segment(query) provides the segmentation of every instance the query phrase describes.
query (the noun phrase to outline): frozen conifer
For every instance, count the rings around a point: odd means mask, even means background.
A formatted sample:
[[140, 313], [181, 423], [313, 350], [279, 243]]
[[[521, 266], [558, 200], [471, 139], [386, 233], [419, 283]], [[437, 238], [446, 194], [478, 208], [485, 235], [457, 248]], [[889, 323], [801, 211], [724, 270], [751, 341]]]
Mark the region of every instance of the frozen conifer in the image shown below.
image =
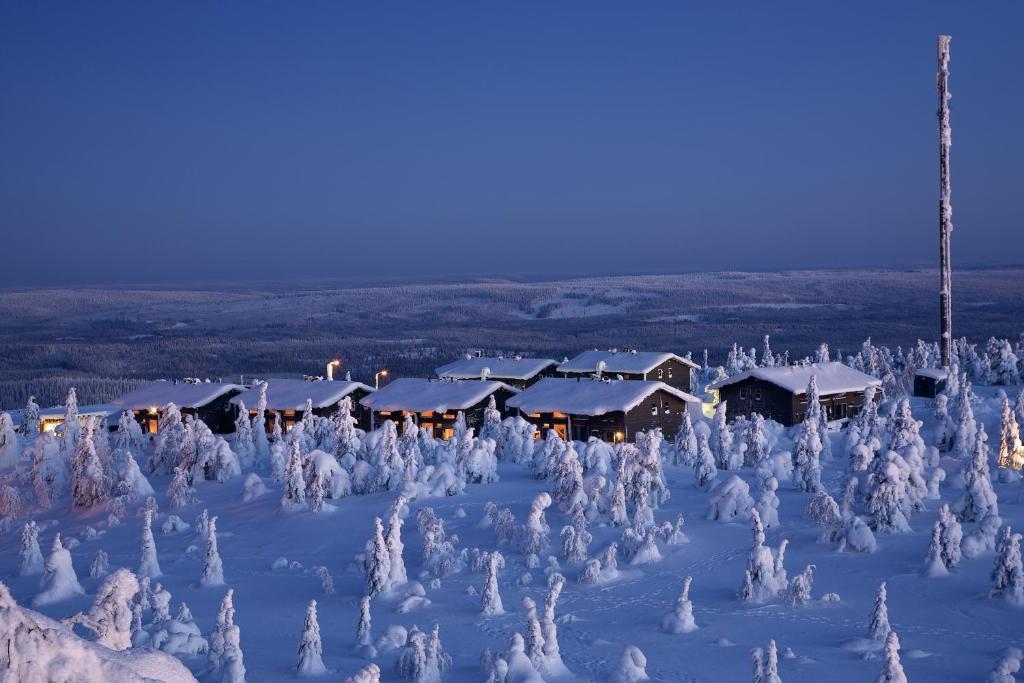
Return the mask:
[[298, 647], [297, 675], [302, 676], [317, 676], [328, 672], [322, 661], [322, 645], [320, 631], [317, 617], [316, 600], [311, 600], [308, 605], [304, 624]]
[[209, 520], [206, 538], [206, 546], [203, 571], [199, 582], [201, 587], [211, 587], [224, 585], [223, 563], [219, 554], [216, 530], [217, 515]]

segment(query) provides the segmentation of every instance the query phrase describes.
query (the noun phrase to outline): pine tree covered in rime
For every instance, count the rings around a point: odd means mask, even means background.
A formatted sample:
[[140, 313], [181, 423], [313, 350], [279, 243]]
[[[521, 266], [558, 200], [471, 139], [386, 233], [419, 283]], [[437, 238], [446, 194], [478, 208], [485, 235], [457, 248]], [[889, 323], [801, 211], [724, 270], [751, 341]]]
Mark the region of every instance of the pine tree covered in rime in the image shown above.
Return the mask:
[[962, 528], [959, 522], [951, 512], [947, 503], [940, 506], [939, 515], [941, 550], [941, 557], [944, 565], [948, 568], [953, 568], [959, 564], [962, 554], [961, 547], [963, 536]]
[[223, 564], [219, 552], [216, 531], [217, 515], [209, 519], [206, 537], [206, 545], [203, 571], [199, 581], [200, 586], [206, 587], [224, 586]]
[[792, 455], [793, 463], [793, 483], [797, 490], [814, 492], [821, 489], [821, 468], [820, 464], [821, 442], [818, 432], [818, 418], [811, 415], [809, 409], [807, 416], [800, 427]]
[[138, 574], [141, 576], [146, 576], [150, 578], [156, 578], [162, 575], [158, 559], [156, 546], [151, 527], [152, 523], [152, 512], [147, 510], [143, 516], [143, 525], [140, 548], [140, 560]]
[[822, 530], [818, 539], [818, 543], [831, 543], [838, 542], [843, 534], [843, 522], [838, 504], [826, 491], [817, 491], [806, 506], [805, 514], [810, 519]]
[[537, 448], [531, 465], [536, 471], [537, 478], [544, 479], [548, 478], [560, 459], [562, 454], [565, 449], [565, 442], [555, 430], [548, 430], [544, 440]]
[[372, 625], [370, 607], [372, 599], [368, 596], [363, 596], [360, 601], [360, 610], [356, 630], [356, 637], [357, 645], [363, 648], [367, 648], [372, 647]]
[[524, 610], [525, 623], [524, 634], [525, 653], [535, 668], [539, 670], [544, 664], [544, 637], [537, 611], [536, 604], [533, 599], [527, 596], [523, 598], [522, 603]]
[[812, 564], [808, 564], [802, 572], [793, 577], [788, 586], [786, 599], [790, 607], [802, 607], [807, 605], [811, 600], [811, 594], [813, 582], [813, 578], [816, 566]]
[[638, 432], [635, 439], [639, 457], [637, 461], [639, 467], [646, 475], [645, 487], [649, 490], [651, 503], [655, 507], [659, 507], [669, 500], [670, 493], [662, 466], [662, 446], [664, 439], [660, 428], [654, 428], [644, 432]]
[[694, 486], [699, 489], [704, 490], [717, 478], [718, 470], [715, 463], [715, 458], [710, 448], [707, 435], [702, 432], [698, 436], [697, 454], [694, 463]]
[[997, 467], [1005, 469], [1020, 470], [1024, 467], [1024, 447], [1021, 442], [1018, 423], [1014, 414], [1010, 408], [1008, 399], [1004, 396], [1002, 400], [1002, 411], [1000, 435], [1000, 445], [997, 460]]
[[238, 415], [235, 421], [234, 449], [241, 463], [246, 467], [250, 467], [255, 460], [256, 448], [249, 413], [244, 403], [240, 401], [238, 405]]
[[697, 454], [697, 437], [693, 426], [691, 417], [688, 410], [682, 410], [681, 416], [680, 426], [674, 439], [673, 460], [673, 465], [680, 466], [692, 466]]
[[93, 605], [88, 614], [80, 615], [72, 619], [87, 628], [92, 634], [96, 643], [116, 651], [128, 650], [132, 645], [131, 636], [132, 608], [133, 600], [140, 587], [137, 578], [128, 569], [118, 569], [104, 579], [99, 588]]
[[523, 552], [528, 555], [541, 556], [546, 550], [548, 546], [548, 535], [550, 530], [545, 517], [545, 510], [553, 503], [550, 494], [542, 492], [534, 498], [522, 532], [522, 540]]
[[56, 534], [50, 554], [46, 559], [43, 576], [40, 585], [40, 591], [32, 601], [33, 606], [45, 605], [57, 602], [79, 595], [84, 595], [85, 591], [80, 584], [72, 564], [72, 559], [69, 551], [62, 546], [60, 534]]
[[500, 596], [497, 576], [500, 564], [503, 563], [503, 558], [498, 551], [494, 551], [487, 555], [485, 584], [481, 596], [482, 615], [487, 616], [495, 616], [504, 614], [503, 604]]
[[380, 679], [381, 673], [380, 668], [377, 664], [371, 663], [351, 676], [346, 678], [345, 683], [380, 683]]
[[22, 512], [22, 500], [18, 489], [8, 484], [0, 485], [0, 530], [6, 530], [13, 526], [14, 520], [20, 516]]
[[762, 352], [761, 357], [761, 367], [775, 367], [775, 358], [772, 352], [770, 344], [770, 336], [766, 334], [763, 338]]
[[176, 510], [180, 510], [198, 501], [194, 494], [195, 491], [189, 483], [187, 474], [185, 470], [179, 466], [175, 468], [173, 477], [167, 491], [167, 495], [170, 502], [171, 509]]
[[303, 628], [298, 647], [297, 675], [302, 676], [318, 676], [328, 672], [322, 661], [322, 646], [319, 623], [317, 617], [317, 604], [315, 600], [311, 600], [308, 605]]
[[780, 501], [777, 495], [778, 482], [773, 475], [762, 481], [761, 490], [755, 508], [759, 514], [765, 528], [778, 528], [780, 524], [778, 509], [780, 505]]
[[141, 429], [132, 412], [128, 410], [123, 410], [119, 416], [117, 428], [114, 434], [114, 446], [115, 450], [123, 452], [134, 452], [139, 453], [143, 451], [144, 445], [144, 438]]
[[923, 571], [926, 576], [931, 577], [945, 576], [949, 571], [942, 560], [941, 522], [936, 521], [933, 525], [931, 539], [926, 558]]
[[622, 526], [628, 522], [624, 476], [620, 470], [620, 475], [616, 480], [613, 486], [609, 503], [609, 513], [613, 526]]
[[573, 524], [563, 527], [561, 534], [563, 541], [563, 555], [566, 562], [570, 564], [579, 564], [587, 560], [589, 545], [592, 540], [592, 536], [587, 527], [586, 517], [580, 512], [573, 517]]
[[0, 412], [0, 468], [7, 468], [16, 466], [20, 461], [22, 457], [22, 451], [18, 432], [15, 430], [11, 416], [5, 412]]
[[674, 609], [663, 617], [661, 624], [662, 630], [671, 634], [679, 634], [692, 632], [698, 629], [693, 616], [693, 605], [688, 596], [693, 577], [688, 576], [683, 579], [682, 588], [677, 598]]
[[148, 470], [150, 474], [158, 472], [169, 474], [179, 464], [181, 444], [185, 437], [185, 429], [180, 411], [174, 403], [168, 403], [163, 408], [158, 422], [156, 444], [148, 463]]
[[374, 534], [366, 546], [364, 571], [366, 580], [366, 594], [371, 598], [380, 593], [390, 589], [390, 553], [384, 535], [382, 520], [378, 516], [374, 521]]
[[90, 430], [92, 426], [91, 420], [85, 428], [80, 429], [78, 442], [74, 453], [71, 476], [71, 485], [74, 507], [82, 509], [89, 508], [102, 503], [108, 499], [111, 491], [111, 480], [104, 470], [97, 454]]
[[296, 440], [289, 443], [288, 457], [285, 469], [284, 489], [280, 507], [283, 512], [291, 512], [308, 509], [305, 492], [306, 487], [303, 475], [303, 464], [300, 443]]
[[401, 484], [404, 470], [404, 464], [398, 449], [398, 437], [395, 425], [391, 420], [385, 420], [381, 428], [381, 435], [373, 454], [373, 463], [376, 468], [374, 477], [373, 490], [380, 491], [392, 490]]
[[33, 576], [43, 573], [45, 564], [38, 541], [38, 524], [34, 521], [27, 521], [23, 527], [20, 538], [18, 576]]
[[58, 444], [52, 432], [42, 432], [34, 441], [32, 445], [32, 466], [30, 474], [31, 483], [40, 509], [49, 510], [68, 488], [70, 479], [70, 472], [64, 458], [60, 453]]
[[162, 623], [170, 620], [170, 605], [172, 596], [160, 583], [156, 583], [150, 596], [153, 613], [151, 619], [153, 623]]
[[356, 425], [357, 421], [351, 416], [352, 406], [351, 398], [346, 396], [339, 402], [337, 410], [332, 419], [336, 458], [348, 467], [357, 459], [361, 446], [361, 442]]
[[136, 501], [154, 494], [152, 486], [148, 480], [142, 473], [131, 452], [125, 451], [123, 455], [117, 475], [117, 481], [112, 490], [114, 495], [129, 501]]
[[570, 512], [575, 509], [582, 509], [586, 507], [588, 499], [584, 489], [582, 467], [573, 444], [569, 442], [563, 452], [552, 474], [553, 480], [553, 494], [559, 508], [563, 512]]
[[770, 450], [768, 438], [765, 432], [765, 425], [763, 416], [755, 412], [751, 416], [744, 429], [743, 436], [745, 445], [744, 456], [744, 467], [753, 467], [770, 455]]
[[759, 603], [776, 598], [788, 585], [782, 564], [786, 542], [784, 541], [775, 555], [765, 544], [765, 533], [759, 516], [755, 509], [752, 513], [752, 529], [753, 543], [749, 556], [744, 581], [739, 597], [745, 602]]
[[61, 453], [67, 455], [72, 453], [76, 448], [79, 438], [79, 433], [82, 427], [79, 417], [76, 388], [70, 387], [65, 400], [65, 410], [63, 422], [58, 430], [58, 441]]
[[[485, 408], [483, 416], [483, 422], [479, 435], [481, 439], [491, 439], [497, 442], [499, 441], [502, 421], [500, 411], [497, 409], [495, 397], [493, 393], [489, 398], [487, 407]], [[499, 449], [496, 453], [499, 460], [503, 459], [504, 455]]]
[[715, 464], [718, 469], [739, 469], [742, 464], [742, 456], [738, 454], [734, 444], [732, 431], [728, 424], [726, 414], [726, 401], [720, 401], [716, 409], [712, 422], [711, 434], [709, 444], [715, 460]]
[[952, 454], [964, 461], [971, 459], [977, 436], [978, 426], [976, 422], [971, 402], [971, 392], [970, 384], [965, 377], [962, 381], [963, 384], [958, 402], [958, 416], [956, 433], [953, 443]]
[[892, 458], [895, 454], [889, 453], [889, 459], [882, 464], [878, 471], [869, 476], [870, 496], [869, 511], [873, 518], [873, 529], [885, 533], [905, 533], [910, 531], [908, 516], [909, 504], [907, 500], [906, 483], [904, 474]]
[[244, 683], [246, 674], [240, 642], [240, 630], [234, 622], [233, 589], [229, 588], [222, 601], [216, 618], [214, 630], [211, 635], [208, 656], [208, 680], [224, 683]]
[[270, 444], [266, 430], [267, 394], [268, 384], [264, 381], [258, 381], [254, 384], [259, 390], [256, 409], [251, 421], [251, 428], [255, 450], [254, 455], [257, 461], [257, 465], [260, 469], [264, 469], [270, 458]]
[[869, 620], [868, 631], [869, 635], [873, 640], [883, 642], [886, 640], [891, 629], [888, 617], [886, 584], [884, 580], [880, 585], [877, 591], [871, 615]]
[[557, 634], [557, 626], [555, 616], [555, 609], [561, 593], [566, 583], [565, 578], [560, 574], [556, 572], [550, 575], [548, 581], [549, 590], [545, 598], [544, 610], [540, 622], [544, 642], [542, 647], [543, 657], [543, 663], [542, 672], [547, 672], [550, 676], [559, 677], [568, 673], [560, 655], [560, 651]]
[[1001, 596], [1015, 606], [1024, 606], [1024, 566], [1021, 555], [1021, 533], [1012, 533], [1010, 527], [1004, 527], [997, 545], [997, 554], [996, 561], [992, 574], [993, 589], [992, 594]]
[[22, 420], [18, 430], [20, 434], [30, 441], [39, 433], [39, 418], [40, 406], [36, 401], [34, 396], [30, 395], [22, 412]]
[[998, 500], [992, 485], [988, 462], [989, 449], [986, 443], [987, 435], [982, 426], [977, 432], [971, 460], [963, 464], [964, 490], [960, 498], [954, 503], [953, 509], [960, 521], [969, 522], [978, 521], [989, 515], [998, 515]]
[[403, 482], [415, 481], [417, 473], [423, 464], [423, 456], [419, 444], [419, 429], [414, 420], [412, 415], [408, 414], [405, 418], [402, 432], [398, 442], [398, 449], [403, 465]]
[[389, 556], [389, 583], [393, 586], [399, 586], [408, 582], [407, 574], [403, 557], [404, 546], [401, 539], [401, 533], [403, 522], [400, 512], [406, 503], [404, 496], [399, 495], [391, 507], [388, 517], [388, 525], [385, 538]]
[[902, 666], [899, 655], [900, 645], [898, 636], [895, 631], [890, 631], [886, 639], [883, 656], [884, 660], [883, 666], [881, 671], [876, 679], [876, 683], [907, 683], [907, 679]]
[[107, 575], [109, 572], [109, 556], [103, 549], [98, 549], [90, 568], [90, 578], [100, 578]]
[[770, 639], [768, 643], [767, 650], [763, 651], [759, 646], [752, 649], [751, 654], [753, 669], [753, 683], [782, 683], [781, 679], [778, 672], [778, 652], [776, 643], [774, 639]]
[[933, 442], [936, 447], [941, 451], [948, 451], [952, 446], [957, 430], [948, 410], [948, 397], [941, 393], [935, 397], [933, 408], [933, 416], [935, 423]]

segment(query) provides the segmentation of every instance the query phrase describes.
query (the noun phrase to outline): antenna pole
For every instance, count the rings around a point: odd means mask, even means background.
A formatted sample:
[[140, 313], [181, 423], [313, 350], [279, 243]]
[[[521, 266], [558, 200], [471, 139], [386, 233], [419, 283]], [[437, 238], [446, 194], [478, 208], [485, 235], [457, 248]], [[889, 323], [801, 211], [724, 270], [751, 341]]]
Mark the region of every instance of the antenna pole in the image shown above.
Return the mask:
[[952, 216], [949, 154], [951, 145], [951, 134], [948, 84], [951, 35], [940, 35], [937, 40], [937, 52], [938, 70], [937, 81], [938, 101], [940, 186], [939, 209], [940, 304], [940, 338], [941, 360], [944, 367], [950, 367], [952, 339], [951, 300], [950, 236], [953, 229]]

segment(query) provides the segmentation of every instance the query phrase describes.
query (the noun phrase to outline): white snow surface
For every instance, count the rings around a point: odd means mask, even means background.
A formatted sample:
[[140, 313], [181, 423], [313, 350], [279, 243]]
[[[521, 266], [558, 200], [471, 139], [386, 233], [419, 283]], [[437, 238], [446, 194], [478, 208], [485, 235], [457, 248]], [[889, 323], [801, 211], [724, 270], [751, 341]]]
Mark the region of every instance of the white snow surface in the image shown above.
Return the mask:
[[[306, 381], [301, 379], [278, 378], [265, 380], [267, 384], [267, 408], [271, 410], [292, 410], [301, 411], [305, 409], [307, 400], [311, 400], [313, 408], [325, 408], [336, 404], [343, 398], [358, 389], [370, 392], [375, 391], [372, 387], [356, 381]], [[251, 410], [257, 406], [260, 390], [258, 386], [254, 386], [230, 399], [230, 403], [237, 405], [242, 402]]]
[[[78, 414], [81, 419], [95, 416], [102, 420], [121, 413], [125, 409], [122, 405], [112, 404], [99, 404], [82, 406], [78, 406]], [[39, 419], [45, 419], [64, 418], [66, 411], [66, 407], [62, 405], [39, 410]]]
[[915, 375], [925, 377], [936, 380], [943, 380], [947, 378], [948, 374], [948, 370], [941, 368], [920, 368], [915, 371]]
[[631, 410], [656, 391], [662, 390], [684, 401], [696, 410], [700, 405], [700, 400], [689, 394], [659, 381], [627, 380], [605, 380], [565, 378], [544, 378], [507, 401], [508, 407], [517, 408], [526, 413], [546, 413], [559, 412], [576, 415], [598, 416], [610, 412]]
[[583, 352], [571, 359], [562, 363], [557, 367], [558, 371], [568, 373], [595, 373], [600, 362], [604, 362], [604, 372], [612, 374], [617, 373], [627, 373], [632, 374], [649, 372], [659, 365], [670, 359], [674, 359], [693, 368], [700, 368], [697, 364], [687, 359], [669, 352], [629, 351], [606, 351], [593, 350]]
[[517, 389], [498, 381], [463, 381], [431, 380], [419, 378], [399, 378], [360, 400], [360, 404], [375, 411], [381, 411], [444, 412], [452, 410], [463, 410], [478, 404], [500, 388], [513, 393], [518, 393]]
[[820, 395], [826, 395], [856, 391], [862, 391], [870, 386], [881, 386], [881, 381], [842, 363], [834, 362], [772, 367], [759, 367], [730, 377], [710, 385], [710, 389], [716, 389], [736, 383], [752, 377], [776, 385], [796, 395], [805, 394], [811, 375], [815, 376]]
[[498, 380], [508, 379], [517, 380], [528, 380], [548, 367], [558, 364], [556, 360], [535, 358], [514, 358], [479, 357], [473, 356], [469, 358], [463, 358], [439, 367], [435, 371], [438, 377], [457, 379], [480, 379], [483, 370], [488, 369], [488, 377]]
[[112, 401], [113, 404], [131, 410], [143, 410], [153, 407], [162, 407], [171, 402], [179, 408], [198, 408], [206, 405], [224, 394], [235, 390], [242, 391], [246, 387], [236, 384], [208, 382], [189, 383], [180, 381], [156, 380]]

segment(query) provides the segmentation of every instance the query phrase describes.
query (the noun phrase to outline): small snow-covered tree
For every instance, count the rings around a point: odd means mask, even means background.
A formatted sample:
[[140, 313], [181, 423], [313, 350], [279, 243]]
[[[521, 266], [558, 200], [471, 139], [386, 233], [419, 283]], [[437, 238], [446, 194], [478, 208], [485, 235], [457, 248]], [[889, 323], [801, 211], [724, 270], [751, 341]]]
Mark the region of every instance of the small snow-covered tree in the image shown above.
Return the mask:
[[36, 401], [34, 396], [30, 396], [22, 413], [22, 419], [18, 430], [20, 434], [30, 441], [39, 433], [39, 418], [40, 406]]
[[281, 500], [280, 509], [285, 512], [292, 512], [307, 509], [307, 505], [305, 491], [306, 487], [303, 472], [301, 448], [299, 440], [295, 439], [289, 444], [288, 457], [285, 469], [284, 491]]
[[95, 419], [90, 419], [80, 431], [73, 457], [71, 476], [71, 484], [74, 507], [79, 508], [91, 508], [106, 501], [111, 491], [111, 480], [105, 471], [97, 454], [91, 431], [96, 428]]
[[689, 411], [684, 409], [681, 413], [681, 417], [680, 426], [674, 439], [673, 460], [673, 465], [691, 466], [697, 454], [697, 438]]
[[90, 578], [100, 578], [107, 575], [109, 572], [109, 556], [103, 549], [98, 549], [90, 569]]
[[898, 636], [895, 631], [890, 631], [887, 636], [884, 648], [884, 663], [881, 671], [876, 679], [876, 683], [907, 683], [907, 679], [902, 666], [899, 655], [900, 644]]
[[760, 494], [755, 506], [762, 520], [763, 525], [768, 529], [780, 527], [780, 522], [778, 509], [780, 505], [780, 501], [777, 495], [778, 483], [774, 476], [770, 476], [764, 480], [763, 479]]
[[328, 672], [322, 661], [322, 646], [319, 623], [317, 617], [317, 604], [315, 600], [310, 600], [307, 610], [303, 628], [298, 647], [297, 675], [302, 676], [317, 676]]
[[822, 447], [818, 430], [819, 416], [808, 409], [807, 415], [801, 424], [792, 455], [793, 465], [793, 482], [798, 491], [816, 492], [822, 488], [820, 458]]
[[240, 645], [240, 630], [234, 622], [233, 589], [228, 588], [222, 601], [217, 615], [214, 629], [211, 635], [208, 661], [209, 679], [223, 683], [244, 683], [246, 670], [244, 666], [243, 655]]
[[269, 461], [270, 455], [270, 443], [266, 433], [267, 415], [267, 397], [268, 383], [264, 381], [256, 381], [255, 386], [258, 390], [257, 404], [255, 412], [251, 420], [251, 429], [255, 450], [254, 454], [257, 460], [257, 466], [263, 469]]
[[374, 535], [367, 544], [364, 569], [366, 578], [366, 594], [371, 597], [390, 589], [390, 555], [384, 535], [382, 520], [378, 516], [374, 521]]
[[643, 652], [637, 646], [627, 645], [624, 649], [619, 661], [609, 673], [607, 677], [608, 683], [639, 683], [650, 679], [646, 671], [647, 659]]
[[153, 515], [151, 511], [145, 510], [143, 517], [143, 526], [140, 547], [140, 557], [138, 575], [153, 578], [160, 577], [162, 574], [158, 559], [157, 551], [151, 527]]
[[[479, 435], [481, 439], [491, 439], [498, 442], [500, 436], [502, 419], [500, 411], [497, 409], [495, 397], [493, 394], [489, 397], [488, 404], [483, 413], [483, 422]], [[499, 451], [496, 454], [499, 459], [503, 459], [504, 454]]]
[[688, 576], [683, 579], [682, 588], [677, 598], [674, 609], [663, 617], [661, 624], [663, 631], [673, 634], [690, 633], [698, 628], [693, 617], [693, 606], [688, 596], [693, 577]]
[[87, 615], [80, 615], [74, 620], [83, 625], [92, 632], [95, 642], [116, 651], [126, 650], [132, 646], [131, 635], [132, 609], [133, 600], [140, 587], [136, 576], [126, 569], [121, 568], [105, 577], [98, 590], [94, 604]]
[[760, 461], [768, 456], [770, 452], [769, 440], [765, 431], [765, 424], [764, 417], [755, 411], [745, 426], [743, 435], [745, 444], [744, 457], [744, 466], [749, 467], [756, 466]]
[[948, 397], [944, 394], [940, 394], [935, 397], [933, 408], [933, 415], [935, 426], [933, 433], [933, 443], [941, 451], [946, 451], [950, 449], [953, 444], [953, 440], [956, 434], [956, 426], [948, 411]]
[[873, 525], [875, 530], [885, 533], [904, 533], [910, 531], [907, 511], [909, 507], [907, 496], [905, 474], [893, 460], [894, 454], [890, 452], [889, 457], [881, 466], [878, 472], [872, 474], [869, 478], [870, 492], [871, 496], [869, 510], [873, 516]]
[[952, 449], [952, 454], [964, 461], [970, 460], [976, 442], [978, 426], [974, 414], [971, 401], [972, 390], [965, 377], [958, 402], [957, 427]]
[[712, 422], [709, 444], [715, 459], [715, 464], [718, 469], [738, 469], [742, 464], [742, 455], [736, 449], [732, 430], [727, 422], [726, 411], [726, 401], [722, 401], [717, 405]]
[[998, 515], [998, 500], [991, 481], [988, 459], [987, 433], [982, 425], [977, 431], [972, 457], [969, 461], [965, 462], [963, 468], [964, 490], [960, 498], [954, 503], [953, 510], [961, 521], [970, 522], [977, 521], [988, 515]]
[[174, 474], [167, 491], [171, 509], [179, 510], [198, 501], [194, 495], [195, 489], [189, 484], [188, 477], [186, 470], [179, 466], [174, 468]]
[[41, 590], [32, 600], [33, 606], [46, 605], [64, 600], [77, 595], [84, 595], [85, 591], [80, 584], [72, 564], [72, 559], [69, 551], [63, 547], [59, 534], [56, 534], [50, 554], [46, 561], [40, 586]]
[[504, 614], [503, 604], [500, 596], [497, 576], [499, 567], [503, 562], [503, 556], [496, 550], [488, 554], [486, 565], [487, 570], [484, 587], [481, 596], [482, 615], [487, 616], [495, 616]]
[[353, 675], [346, 678], [345, 683], [380, 683], [380, 679], [381, 673], [380, 668], [376, 663], [371, 663], [361, 669]]
[[394, 586], [400, 586], [408, 582], [403, 555], [404, 546], [401, 539], [401, 532], [403, 523], [401, 512], [406, 503], [404, 496], [399, 495], [394, 502], [388, 514], [388, 525], [385, 538], [389, 557], [389, 585]]
[[219, 554], [216, 530], [217, 515], [209, 519], [207, 532], [203, 571], [199, 581], [201, 587], [212, 587], [224, 585], [223, 563]]
[[749, 555], [743, 585], [740, 592], [740, 598], [745, 602], [761, 603], [779, 596], [788, 586], [783, 561], [786, 544], [785, 539], [775, 554], [765, 544], [765, 534], [759, 515], [755, 509], [751, 515], [753, 544]]
[[710, 448], [707, 435], [702, 431], [698, 436], [697, 454], [694, 463], [694, 486], [700, 489], [705, 489], [717, 478], [718, 472], [715, 462], [714, 456]]
[[545, 517], [545, 511], [552, 503], [551, 495], [543, 491], [534, 498], [524, 527], [522, 531], [522, 542], [524, 554], [539, 556], [548, 548], [548, 534], [550, 530]]
[[792, 607], [801, 607], [807, 605], [810, 601], [813, 581], [813, 577], [816, 567], [815, 565], [809, 563], [802, 572], [793, 577], [789, 584], [787, 591], [787, 603]]
[[12, 467], [18, 464], [22, 457], [21, 440], [17, 431], [15, 430], [11, 416], [5, 412], [0, 412], [0, 469]]
[[877, 591], [871, 615], [869, 620], [868, 631], [871, 638], [877, 641], [885, 641], [891, 629], [888, 617], [886, 584], [884, 580], [880, 585]]
[[356, 630], [356, 636], [357, 644], [362, 648], [368, 648], [372, 647], [372, 627], [370, 607], [371, 599], [369, 596], [363, 596], [360, 601], [360, 610]]
[[1021, 470], [1024, 465], [1024, 447], [1021, 442], [1018, 423], [1014, 414], [1009, 405], [1008, 399], [1004, 396], [1002, 400], [1002, 410], [999, 452], [997, 458], [997, 467], [1004, 469]]
[[81, 423], [79, 418], [76, 387], [70, 387], [65, 400], [65, 409], [64, 418], [58, 429], [58, 440], [61, 453], [66, 456], [71, 454], [76, 447], [81, 429]]
[[180, 411], [176, 405], [171, 402], [162, 407], [157, 429], [157, 436], [154, 451], [148, 462], [148, 470], [151, 475], [159, 471], [166, 474], [172, 472], [174, 467], [180, 464], [180, 458], [181, 448], [186, 436], [185, 428]]
[[38, 524], [34, 521], [27, 521], [23, 527], [20, 538], [18, 576], [30, 576], [37, 575], [43, 572], [45, 566], [38, 541]]
[[728, 522], [749, 519], [755, 503], [749, 493], [749, 485], [736, 475], [731, 475], [713, 490], [710, 497], [707, 515], [707, 519]]

